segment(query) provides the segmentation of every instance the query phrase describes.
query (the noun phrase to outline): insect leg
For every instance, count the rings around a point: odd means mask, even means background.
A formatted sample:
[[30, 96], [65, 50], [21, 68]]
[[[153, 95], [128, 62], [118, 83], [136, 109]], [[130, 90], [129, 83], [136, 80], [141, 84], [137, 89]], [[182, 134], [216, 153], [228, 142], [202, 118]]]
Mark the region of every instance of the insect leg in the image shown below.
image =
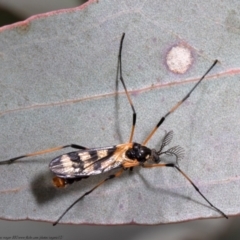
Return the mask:
[[159, 127], [169, 115], [175, 111], [186, 99], [190, 97], [191, 94], [195, 89], [201, 82], [205, 77], [217, 63], [218, 61], [219, 60], [215, 60], [213, 64], [211, 66], [199, 80], [194, 86], [187, 94], [184, 98], [172, 107], [169, 112], [166, 113], [160, 120], [156, 126], [148, 136], [143, 143], [143, 145], [147, 145], [146, 144], [150, 139]]
[[75, 144], [68, 144], [70, 145], [61, 146], [47, 149], [40, 151], [35, 152], [23, 155], [13, 158], [6, 160], [0, 162], [0, 165], [5, 164], [10, 164], [14, 162], [19, 159], [28, 157], [33, 156], [40, 155], [52, 152], [65, 148], [72, 147], [70, 148], [81, 149], [86, 149], [88, 148]]
[[129, 142], [132, 142], [133, 137], [134, 133], [135, 126], [136, 122], [136, 116], [137, 118], [136, 114], [135, 109], [133, 105], [132, 101], [126, 87], [122, 74], [122, 61], [121, 57], [122, 53], [123, 40], [124, 40], [125, 33], [123, 33], [120, 43], [119, 53], [118, 58], [118, 66], [120, 74], [120, 79], [124, 88], [126, 94], [129, 102], [131, 106], [133, 113], [133, 119], [131, 132]]
[[208, 204], [217, 211], [223, 216], [227, 219], [228, 219], [228, 216], [215, 206], [203, 195], [199, 189], [193, 182], [179, 167], [172, 163], [166, 163], [168, 164], [162, 163], [160, 164], [155, 164], [147, 165], [143, 165], [144, 168], [161, 167], [172, 167], [178, 170], [191, 184], [194, 188]]
[[107, 181], [116, 177], [119, 177], [122, 173], [125, 170], [123, 169], [119, 170], [121, 171], [116, 172], [116, 173], [109, 176], [105, 179], [99, 183], [90, 190], [86, 192], [80, 197], [69, 206], [62, 214], [53, 224], [54, 227], [62, 218], [75, 204], [81, 200], [87, 195], [88, 195], [100, 186]]

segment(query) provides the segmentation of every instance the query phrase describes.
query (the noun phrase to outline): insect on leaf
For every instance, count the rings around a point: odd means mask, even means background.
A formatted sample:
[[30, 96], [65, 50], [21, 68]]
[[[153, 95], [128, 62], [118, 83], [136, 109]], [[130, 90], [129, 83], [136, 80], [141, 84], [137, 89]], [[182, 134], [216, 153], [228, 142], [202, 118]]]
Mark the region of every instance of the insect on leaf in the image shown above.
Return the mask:
[[[132, 122], [132, 113], [122, 86], [116, 87], [116, 75], [119, 40], [124, 31], [126, 35], [122, 56], [123, 76], [137, 113], [137, 123], [133, 141], [141, 144], [157, 123], [191, 88], [216, 59], [220, 61], [184, 104], [166, 120], [146, 146], [158, 150], [165, 133], [174, 130], [174, 137], [170, 144], [171, 134], [162, 142], [169, 147], [168, 153], [182, 155], [182, 147], [185, 151], [185, 156], [179, 163], [180, 167], [196, 184], [212, 203], [231, 216], [239, 214], [238, 197], [240, 193], [239, 179], [240, 159], [239, 95], [240, 83], [238, 75], [240, 43], [236, 26], [233, 22], [237, 21], [239, 14], [234, 3], [200, 3], [194, 0], [186, 6], [179, 1], [161, 2], [153, 0], [147, 1], [90, 1], [85, 5], [75, 9], [66, 10], [35, 16], [23, 22], [0, 28], [0, 161], [43, 149], [74, 143], [91, 148], [117, 145], [128, 141]], [[108, 182], [73, 207], [63, 219], [64, 223], [115, 224], [137, 223], [142, 224], [156, 224], [178, 222], [201, 218], [220, 217], [219, 213], [210, 208], [186, 180], [178, 172], [171, 168], [153, 168], [149, 169], [135, 168], [133, 173], [125, 172], [120, 177]], [[53, 176], [48, 169], [49, 162], [54, 158], [71, 150], [67, 150], [20, 160], [12, 165], [0, 165], [1, 184], [0, 189], [0, 218], [13, 220], [28, 219], [54, 222], [61, 213], [80, 196], [108, 176], [108, 173], [81, 180], [64, 189], [55, 189], [51, 181]], [[171, 62], [167, 61], [168, 53], [177, 46], [190, 52], [185, 73], [171, 71]], [[228, 9], [234, 9], [235, 13], [230, 13]]]

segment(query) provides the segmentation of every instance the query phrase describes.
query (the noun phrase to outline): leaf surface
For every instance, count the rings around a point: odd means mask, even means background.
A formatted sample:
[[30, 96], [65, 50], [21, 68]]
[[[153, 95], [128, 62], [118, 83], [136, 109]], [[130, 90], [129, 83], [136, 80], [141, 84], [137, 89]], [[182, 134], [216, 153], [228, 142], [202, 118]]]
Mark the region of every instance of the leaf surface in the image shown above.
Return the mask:
[[[202, 3], [195, 1], [117, 1], [91, 1], [78, 8], [38, 15], [17, 24], [0, 28], [0, 155], [2, 160], [51, 147], [74, 143], [89, 147], [109, 146], [129, 141], [132, 118], [132, 112], [121, 85], [117, 89], [116, 84], [117, 59], [119, 44], [122, 33], [126, 33], [123, 49], [123, 72], [125, 81], [137, 112], [137, 123], [134, 141], [141, 143], [165, 113], [185, 95], [216, 59], [220, 61], [203, 82], [183, 105], [167, 119], [147, 145], [152, 148], [159, 148], [162, 138], [166, 131], [174, 130], [174, 138], [171, 146], [180, 145], [186, 150], [185, 158], [179, 163], [181, 168], [196, 184], [210, 201], [229, 216], [239, 214], [240, 179], [239, 175], [240, 163], [240, 128], [239, 124], [240, 104], [239, 58], [240, 54], [239, 29], [239, 13], [233, 3], [217, 3], [213, 1]], [[138, 169], [131, 173], [125, 172], [122, 176], [107, 183], [88, 196], [67, 213], [61, 222], [100, 224], [125, 224], [129, 223], [150, 224], [177, 222], [201, 218], [219, 217], [219, 213], [210, 208], [185, 179], [173, 169]], [[4, 219], [28, 219], [54, 222], [67, 207], [81, 195], [107, 176], [106, 174], [86, 179], [60, 190], [53, 187], [51, 183], [52, 175], [48, 168], [50, 160], [64, 152], [59, 152], [21, 160], [12, 165], [0, 165], [1, 184], [0, 189], [0, 217]], [[166, 59], [169, 53], [176, 45], [189, 50], [192, 62], [184, 74], [172, 72]]]

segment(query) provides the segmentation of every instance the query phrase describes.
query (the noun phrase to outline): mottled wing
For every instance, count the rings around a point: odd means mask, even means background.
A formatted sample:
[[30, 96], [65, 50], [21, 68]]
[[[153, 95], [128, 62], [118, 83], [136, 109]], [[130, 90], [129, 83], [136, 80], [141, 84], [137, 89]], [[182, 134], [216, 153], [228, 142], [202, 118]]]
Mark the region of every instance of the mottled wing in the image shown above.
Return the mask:
[[57, 176], [61, 178], [74, 178], [87, 176], [100, 174], [111, 170], [116, 168], [121, 167], [122, 161], [125, 155], [125, 151], [129, 148], [129, 144], [123, 144], [115, 146], [100, 148], [95, 148], [77, 151], [67, 153], [58, 157], [54, 159], [50, 162], [49, 167], [53, 173]]

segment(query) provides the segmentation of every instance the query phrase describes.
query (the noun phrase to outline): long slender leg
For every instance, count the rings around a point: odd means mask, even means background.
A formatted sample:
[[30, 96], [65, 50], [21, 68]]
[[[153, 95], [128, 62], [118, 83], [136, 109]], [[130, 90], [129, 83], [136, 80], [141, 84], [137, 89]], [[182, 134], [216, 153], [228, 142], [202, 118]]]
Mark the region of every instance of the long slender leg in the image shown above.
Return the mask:
[[156, 126], [148, 136], [143, 143], [143, 145], [146, 145], [147, 143], [159, 127], [169, 115], [175, 111], [186, 99], [190, 97], [191, 94], [195, 89], [201, 82], [205, 77], [217, 63], [218, 61], [219, 60], [215, 60], [213, 64], [211, 66], [200, 79], [188, 93], [185, 97], [170, 109], [170, 111], [165, 114], [160, 120]]
[[88, 195], [100, 186], [107, 181], [116, 177], [119, 177], [122, 173], [124, 169], [119, 170], [121, 171], [116, 172], [116, 173], [109, 176], [105, 179], [99, 183], [90, 190], [86, 192], [80, 197], [69, 206], [62, 214], [53, 224], [54, 227], [62, 218], [75, 204], [81, 200], [87, 195]]
[[223, 216], [227, 219], [228, 219], [228, 216], [215, 206], [203, 195], [199, 189], [193, 182], [179, 167], [172, 163], [169, 163], [167, 164], [162, 163], [160, 164], [143, 165], [144, 168], [161, 167], [172, 167], [176, 169], [191, 183], [194, 188], [208, 204], [217, 211]]
[[10, 164], [14, 162], [19, 159], [28, 157], [33, 156], [40, 155], [52, 152], [65, 148], [72, 147], [70, 148], [81, 149], [86, 149], [88, 148], [75, 144], [68, 144], [70, 145], [61, 146], [47, 149], [40, 151], [35, 152], [23, 155], [13, 158], [6, 160], [0, 162], [0, 165], [5, 164]]
[[120, 75], [120, 79], [124, 88], [126, 94], [129, 102], [131, 106], [133, 113], [133, 119], [131, 132], [129, 142], [132, 142], [133, 137], [134, 133], [135, 126], [136, 122], [136, 114], [135, 109], [133, 105], [132, 101], [126, 87], [122, 74], [122, 61], [121, 57], [122, 53], [123, 40], [124, 40], [125, 33], [123, 33], [120, 44], [118, 59], [118, 64]]

